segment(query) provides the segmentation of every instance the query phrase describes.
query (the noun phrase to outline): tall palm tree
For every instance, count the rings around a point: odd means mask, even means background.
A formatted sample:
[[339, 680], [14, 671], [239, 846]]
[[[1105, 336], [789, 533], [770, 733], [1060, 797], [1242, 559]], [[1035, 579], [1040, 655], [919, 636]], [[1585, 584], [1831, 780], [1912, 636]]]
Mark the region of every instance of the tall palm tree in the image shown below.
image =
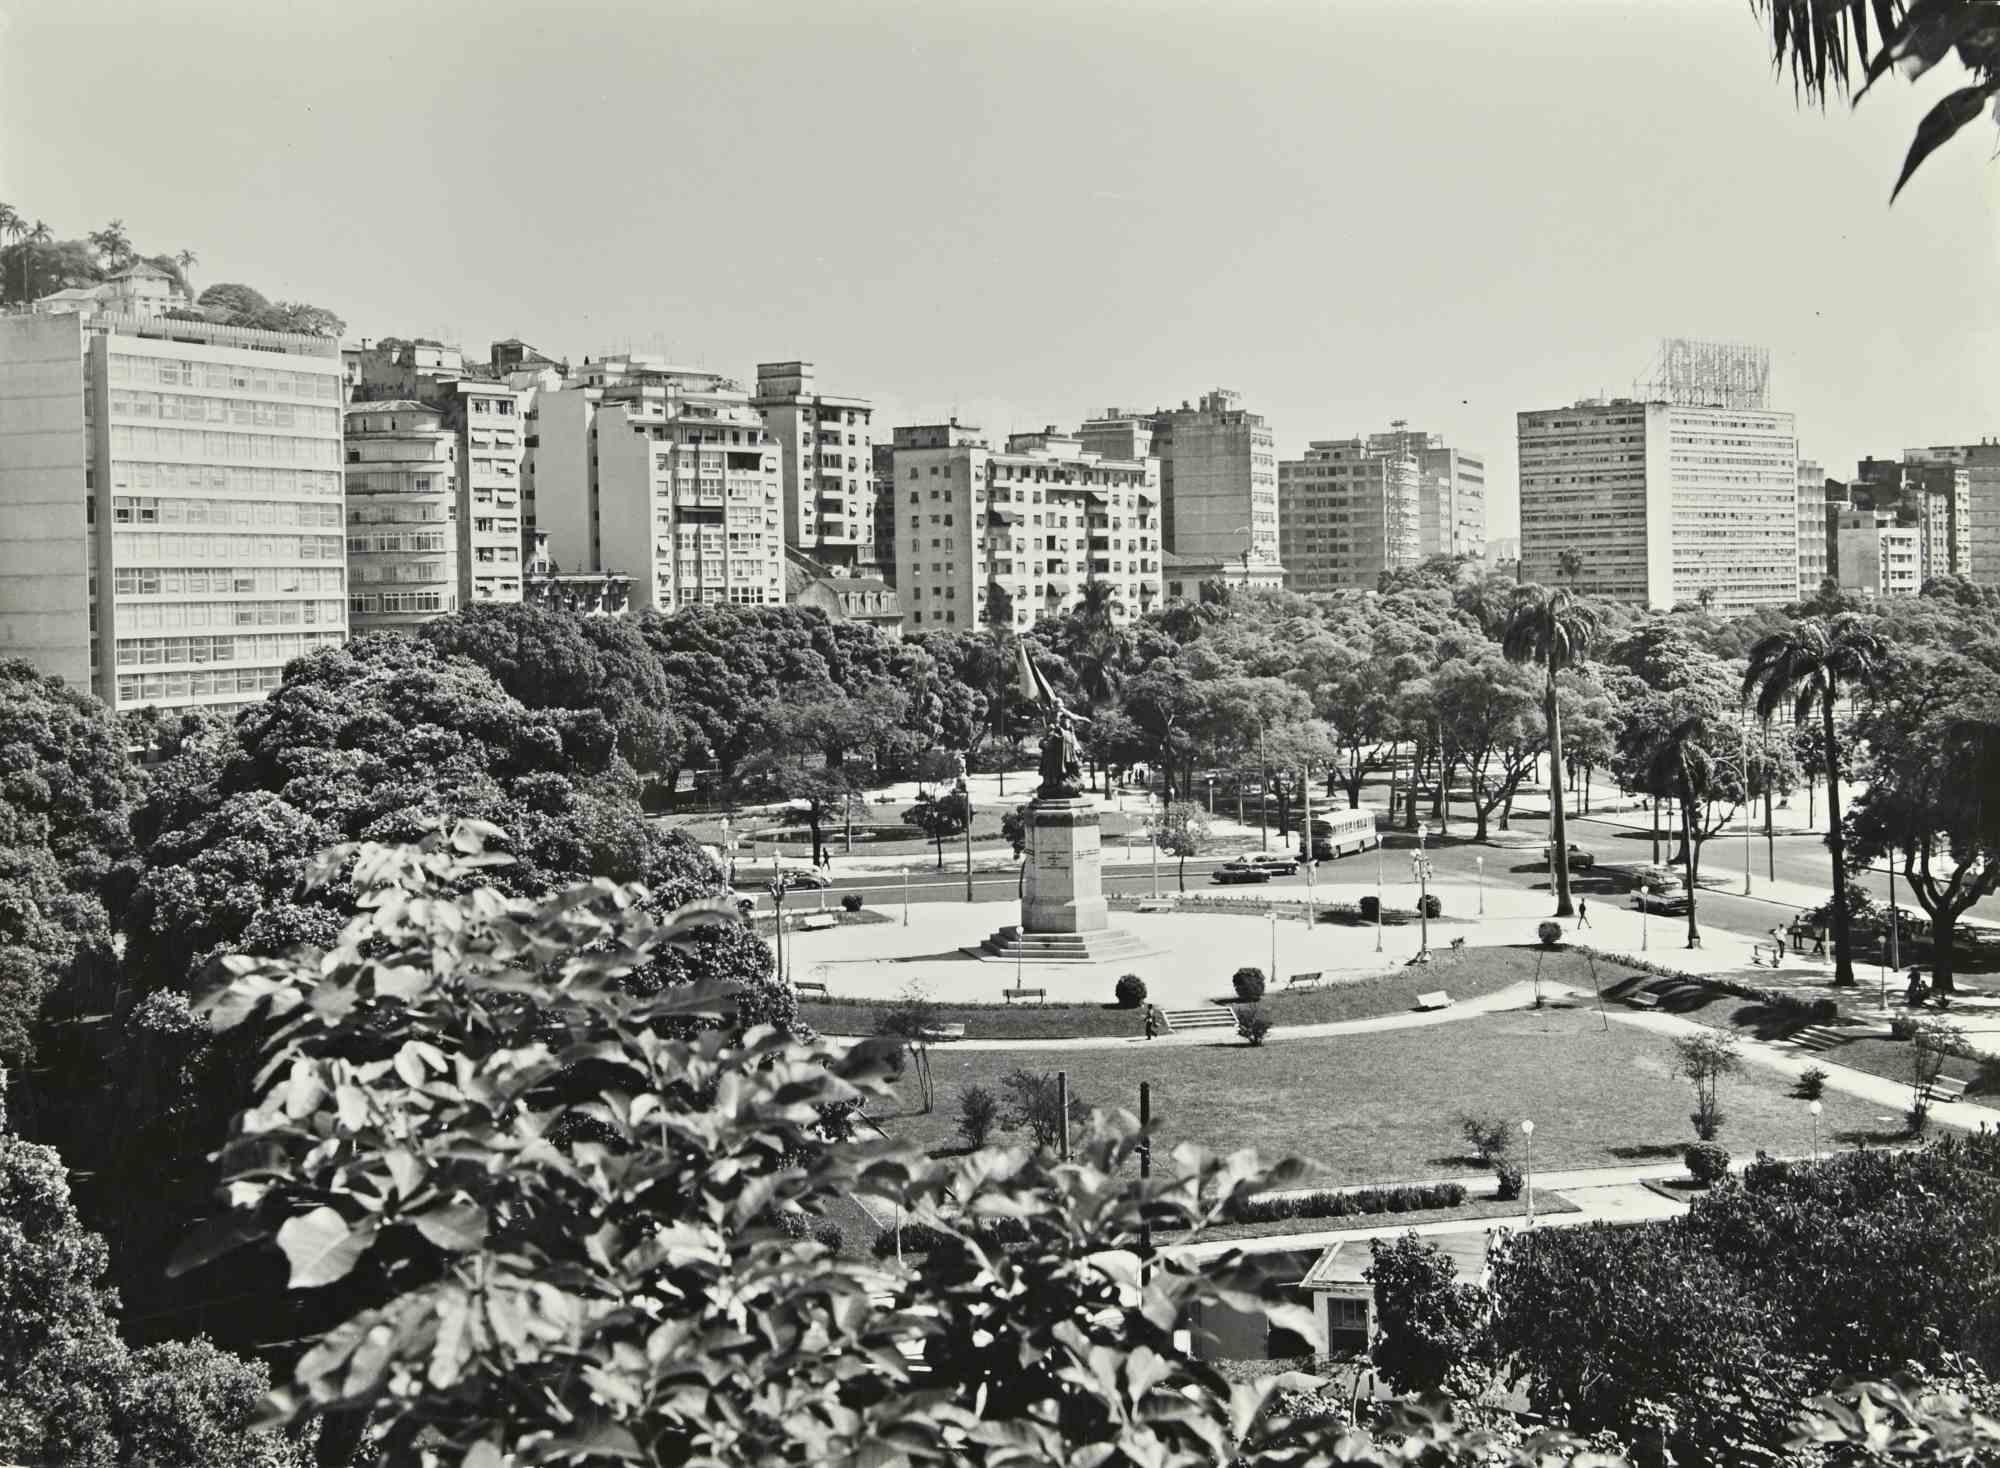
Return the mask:
[[1742, 686], [1745, 696], [1754, 695], [1759, 716], [1768, 720], [1783, 704], [1792, 704], [1795, 721], [1802, 723], [1819, 710], [1829, 807], [1828, 845], [1832, 866], [1836, 985], [1850, 986], [1856, 983], [1852, 960], [1845, 855], [1838, 783], [1841, 760], [1834, 713], [1845, 682], [1851, 688], [1868, 680], [1885, 655], [1882, 643], [1866, 621], [1850, 613], [1830, 618], [1811, 617], [1760, 640], [1751, 650]]
[[[22, 237], [24, 243], [31, 245], [41, 245], [49, 243], [53, 238], [53, 231], [44, 221], [37, 219], [32, 226], [26, 229]], [[28, 269], [30, 261], [28, 252], [24, 251], [21, 253], [22, 279], [22, 298], [25, 303], [31, 292]]]
[[1511, 662], [1538, 662], [1545, 667], [1545, 715], [1549, 735], [1551, 839], [1557, 903], [1555, 916], [1573, 916], [1562, 783], [1563, 753], [1557, 678], [1562, 669], [1583, 661], [1602, 630], [1598, 612], [1565, 587], [1551, 589], [1532, 582], [1517, 589], [1501, 640], [1504, 654]]
[[1698, 716], [1682, 719], [1661, 736], [1648, 761], [1648, 787], [1653, 790], [1671, 789], [1681, 816], [1688, 923], [1687, 948], [1699, 948], [1696, 906], [1698, 886], [1698, 846], [1694, 839], [1694, 810], [1706, 795], [1713, 776], [1713, 757], [1706, 747], [1695, 739], [1704, 721]]
[[[0, 202], [0, 239], [10, 239], [18, 246], [27, 232], [25, 219], [9, 205]], [[26, 290], [24, 283], [20, 300], [25, 303]], [[25, 253], [17, 249], [17, 253], [25, 257]], [[22, 274], [25, 281], [25, 268]]]
[[190, 249], [184, 248], [173, 257], [182, 274], [182, 281], [190, 302], [194, 299], [190, 272], [193, 266], [199, 263], [199, 256]]

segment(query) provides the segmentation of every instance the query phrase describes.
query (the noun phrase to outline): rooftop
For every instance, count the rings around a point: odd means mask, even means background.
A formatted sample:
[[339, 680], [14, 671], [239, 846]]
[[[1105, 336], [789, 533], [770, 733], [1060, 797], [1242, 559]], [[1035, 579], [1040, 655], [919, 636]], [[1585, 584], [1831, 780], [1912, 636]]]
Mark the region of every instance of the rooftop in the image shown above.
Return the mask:
[[[1373, 1252], [1367, 1239], [1334, 1243], [1322, 1253], [1301, 1282], [1302, 1289], [1326, 1288], [1367, 1284], [1366, 1273], [1373, 1263]], [[1475, 1232], [1441, 1232], [1427, 1236], [1425, 1240], [1448, 1256], [1461, 1280], [1477, 1281], [1485, 1272], [1491, 1236], [1483, 1230]]]

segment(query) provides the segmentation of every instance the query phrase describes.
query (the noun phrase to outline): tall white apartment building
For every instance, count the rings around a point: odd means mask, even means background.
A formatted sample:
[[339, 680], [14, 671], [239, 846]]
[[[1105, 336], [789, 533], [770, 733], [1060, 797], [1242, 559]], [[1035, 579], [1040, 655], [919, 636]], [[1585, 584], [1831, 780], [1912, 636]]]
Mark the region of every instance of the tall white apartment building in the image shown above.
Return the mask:
[[853, 569], [878, 566], [874, 521], [872, 404], [867, 398], [826, 396], [817, 390], [812, 362], [759, 363], [756, 395], [751, 400], [780, 451], [786, 543], [823, 564]]
[[1243, 559], [1250, 584], [1276, 586], [1283, 583], [1279, 551], [1277, 464], [1273, 435], [1262, 415], [1244, 409], [1240, 393], [1218, 388], [1202, 396], [1199, 403], [1135, 416], [1113, 408], [1101, 419], [1085, 423], [1079, 436], [1088, 444], [1107, 425], [1142, 416], [1151, 422], [1151, 452], [1159, 461], [1165, 547], [1179, 555], [1205, 560]]
[[[1904, 449], [1901, 472], [1905, 484], [1926, 495], [1926, 575], [1956, 574], [2000, 584], [2000, 444], [1987, 443], [1978, 445]], [[1983, 579], [1978, 569], [1982, 564], [1987, 574]]]
[[342, 501], [341, 361], [332, 339], [102, 312], [0, 318], [0, 656], [18, 656], [100, 697], [114, 708], [228, 706], [257, 699], [279, 684], [286, 661], [348, 635]]
[[462, 607], [488, 602], [518, 602], [523, 600], [525, 407], [531, 394], [488, 379], [467, 378], [457, 381], [442, 402], [444, 420], [456, 433], [458, 601]]
[[[1723, 614], [1787, 604], [1797, 598], [1799, 583], [1798, 469], [1793, 414], [1758, 408], [1685, 406], [1674, 402], [1590, 399], [1567, 408], [1521, 412], [1517, 418], [1523, 580], [1568, 584], [1587, 594], [1663, 608], [1685, 601], [1704, 601]], [[1574, 575], [1562, 572], [1566, 550], [1576, 555]]]
[[1828, 556], [1826, 476], [1822, 465], [1815, 461], [1800, 459], [1797, 471], [1797, 514], [1799, 569], [1799, 596], [1803, 599], [1816, 595], [1821, 584], [1830, 574]]
[[1417, 461], [1419, 476], [1418, 560], [1436, 555], [1484, 557], [1486, 544], [1485, 458], [1447, 445], [1441, 435], [1410, 429], [1405, 421], [1394, 421], [1389, 432], [1368, 435], [1367, 445], [1371, 452], [1406, 454]]
[[535, 405], [535, 477], [537, 530], [547, 534], [550, 557], [567, 573], [617, 573], [630, 576], [633, 608], [666, 611], [696, 602], [781, 605], [785, 595], [781, 454], [746, 393], [722, 374], [675, 367], [652, 357], [622, 356], [581, 364], [562, 390], [539, 392]]
[[461, 605], [458, 441], [440, 410], [411, 398], [354, 403], [347, 409], [345, 486], [350, 626], [355, 634], [408, 628], [456, 610]]
[[1351, 588], [1374, 589], [1382, 572], [1414, 567], [1421, 559], [1424, 476], [1417, 456], [1389, 437], [1385, 444], [1355, 439], [1312, 441], [1303, 459], [1282, 462], [1279, 467], [1280, 551], [1287, 589], [1306, 594]]
[[1041, 617], [1059, 617], [1080, 603], [1092, 582], [1109, 587], [1113, 621], [1127, 623], [1158, 604], [1162, 592], [1157, 467], [1142, 459], [1114, 459], [1086, 450], [1079, 436], [1048, 430], [1011, 435], [1003, 452], [993, 450], [974, 427], [953, 422], [895, 429], [893, 464], [899, 594], [909, 630], [997, 625], [1025, 629]]
[[1837, 549], [1837, 577], [1842, 590], [1870, 599], [1918, 595], [1922, 582], [1920, 528], [1899, 526], [1893, 512], [1869, 510], [1848, 510], [1835, 515], [1835, 541]]

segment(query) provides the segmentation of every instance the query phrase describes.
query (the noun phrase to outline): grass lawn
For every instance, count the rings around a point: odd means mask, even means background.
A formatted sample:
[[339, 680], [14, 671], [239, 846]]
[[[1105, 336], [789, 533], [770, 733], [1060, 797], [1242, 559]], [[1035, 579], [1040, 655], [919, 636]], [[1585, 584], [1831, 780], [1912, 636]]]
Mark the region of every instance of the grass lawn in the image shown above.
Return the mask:
[[[1153, 1051], [1140, 1046], [1067, 1052], [934, 1050], [938, 1108], [932, 1115], [879, 1115], [888, 1131], [934, 1149], [953, 1145], [957, 1092], [973, 1082], [1001, 1092], [1001, 1078], [1015, 1067], [1068, 1071], [1073, 1092], [1091, 1105], [1136, 1111], [1139, 1081], [1151, 1081], [1162, 1156], [1183, 1140], [1224, 1152], [1252, 1146], [1270, 1160], [1293, 1154], [1314, 1164], [1319, 1183], [1364, 1183], [1479, 1174], [1452, 1119], [1462, 1110], [1535, 1120], [1534, 1162], [1538, 1169], [1604, 1167], [1673, 1159], [1692, 1138], [1690, 1087], [1672, 1076], [1671, 1042], [1626, 1024], [1603, 1029], [1594, 1009], [1549, 1007], [1409, 1029], [1287, 1041], [1282, 1030], [1262, 1049], [1231, 1043]], [[1807, 1119], [1783, 1077], [1747, 1066], [1723, 1083], [1724, 1143], [1737, 1154], [1799, 1151], [1808, 1143]], [[1821, 1139], [1887, 1141], [1903, 1122], [1868, 1103], [1829, 1091], [1821, 1123]]]
[[[1912, 1054], [1910, 1041], [1887, 1038], [1867, 1038], [1849, 1041], [1821, 1053], [1819, 1059], [1907, 1084], [1911, 1083]], [[1981, 1067], [1979, 1061], [1958, 1056], [1946, 1056], [1941, 1070], [1945, 1076], [1969, 1082], [1965, 1100], [1991, 1106], [2000, 1106], [2000, 1095], [1980, 1090]]]

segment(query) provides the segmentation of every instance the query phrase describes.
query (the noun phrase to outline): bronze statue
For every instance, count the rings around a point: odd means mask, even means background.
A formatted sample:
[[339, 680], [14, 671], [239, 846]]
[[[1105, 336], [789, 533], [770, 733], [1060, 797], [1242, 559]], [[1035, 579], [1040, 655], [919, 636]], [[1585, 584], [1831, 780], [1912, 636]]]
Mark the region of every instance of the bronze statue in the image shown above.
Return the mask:
[[1046, 728], [1041, 744], [1039, 799], [1076, 799], [1084, 794], [1083, 775], [1075, 725], [1086, 720], [1063, 705], [1033, 662], [1024, 641], [1018, 644], [1019, 680], [1022, 696], [1043, 709]]

